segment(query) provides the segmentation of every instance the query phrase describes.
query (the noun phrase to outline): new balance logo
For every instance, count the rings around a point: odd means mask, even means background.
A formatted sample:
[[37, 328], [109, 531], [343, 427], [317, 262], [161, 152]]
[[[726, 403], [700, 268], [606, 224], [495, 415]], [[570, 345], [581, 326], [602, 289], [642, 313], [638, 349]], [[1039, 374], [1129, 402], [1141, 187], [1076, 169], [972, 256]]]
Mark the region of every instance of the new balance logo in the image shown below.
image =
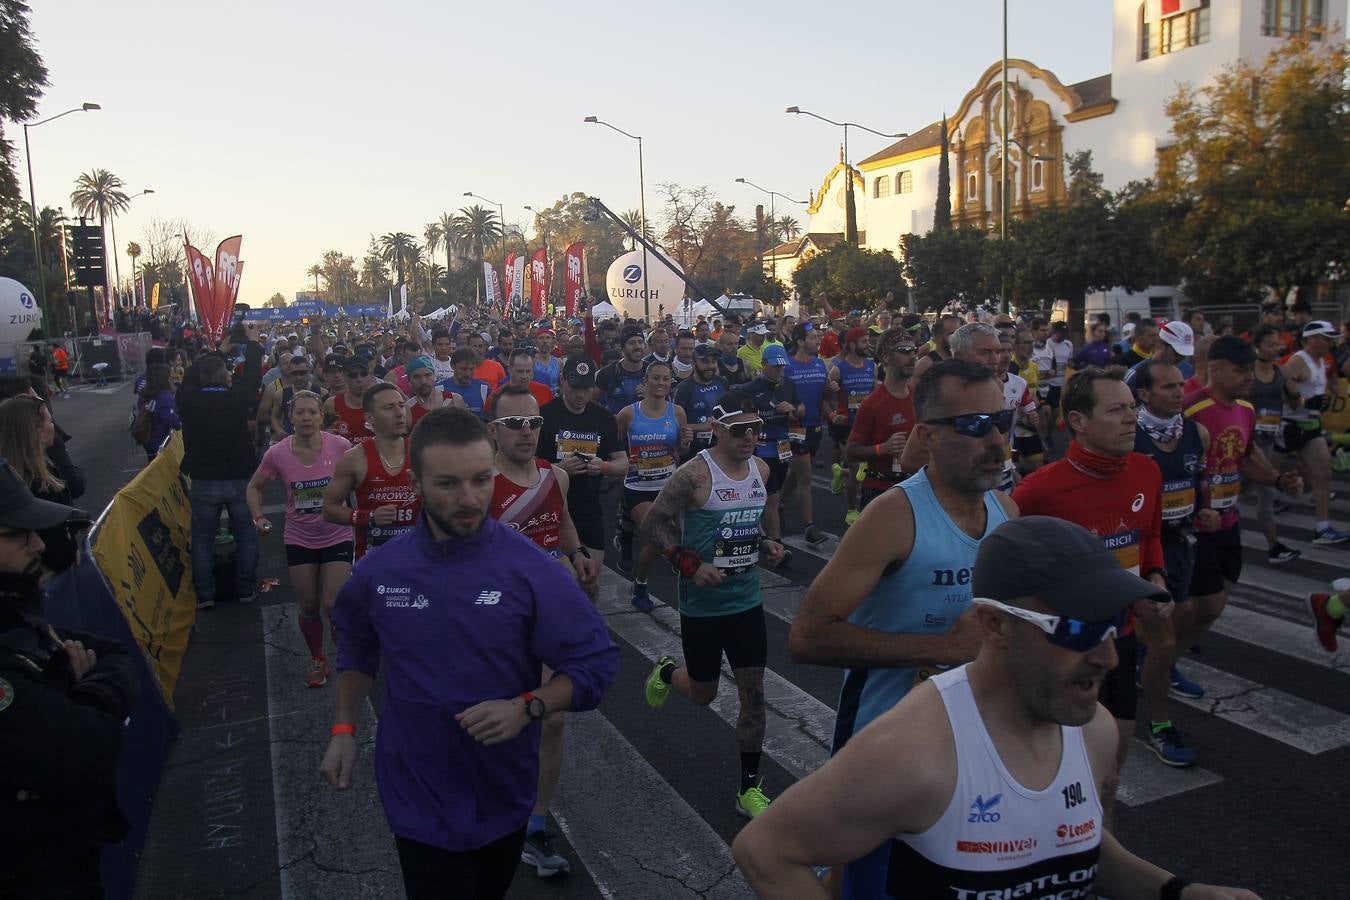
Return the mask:
[[968, 818], [968, 823], [989, 823], [998, 822], [1001, 818], [1001, 813], [992, 811], [1001, 801], [1002, 793], [994, 795], [987, 801], [979, 794], [971, 805], [971, 811]]
[[475, 602], [475, 605], [495, 605], [499, 603], [503, 593], [499, 591], [485, 591], [480, 592]]

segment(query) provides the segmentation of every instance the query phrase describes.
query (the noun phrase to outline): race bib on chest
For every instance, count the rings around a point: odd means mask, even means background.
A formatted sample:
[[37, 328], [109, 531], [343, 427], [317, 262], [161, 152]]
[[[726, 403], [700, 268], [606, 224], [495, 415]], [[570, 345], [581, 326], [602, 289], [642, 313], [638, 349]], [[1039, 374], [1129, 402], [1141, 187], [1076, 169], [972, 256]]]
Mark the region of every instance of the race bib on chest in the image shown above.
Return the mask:
[[1188, 479], [1164, 482], [1162, 497], [1162, 519], [1166, 522], [1170, 522], [1187, 519], [1195, 511], [1196, 495], [1193, 479]]
[[326, 478], [292, 482], [293, 502], [296, 513], [313, 515], [321, 513], [323, 504], [323, 498], [326, 487], [331, 479]]
[[1235, 472], [1228, 473], [1216, 473], [1211, 476], [1211, 507], [1217, 510], [1229, 509], [1237, 505], [1241, 487], [1241, 478], [1239, 473]]
[[777, 441], [777, 455], [780, 462], [789, 462], [792, 458], [791, 440], [787, 439]]
[[725, 575], [740, 574], [757, 565], [759, 558], [759, 546], [761, 537], [758, 522], [733, 525], [724, 525], [719, 528], [713, 546], [713, 566]]

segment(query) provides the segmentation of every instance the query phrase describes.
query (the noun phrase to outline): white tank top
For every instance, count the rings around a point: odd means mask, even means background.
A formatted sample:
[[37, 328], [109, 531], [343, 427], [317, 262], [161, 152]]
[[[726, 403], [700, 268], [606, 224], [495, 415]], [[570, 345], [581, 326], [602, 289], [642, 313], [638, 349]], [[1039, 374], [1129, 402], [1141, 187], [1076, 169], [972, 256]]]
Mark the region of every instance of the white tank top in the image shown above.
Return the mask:
[[1005, 768], [979, 714], [967, 679], [966, 665], [930, 677], [945, 705], [956, 747], [957, 779], [951, 801], [941, 818], [923, 834], [898, 834], [892, 848], [886, 887], [895, 897], [945, 897], [972, 900], [985, 897], [1056, 898], [1092, 897], [1102, 826], [1102, 810], [1080, 727], [1061, 727], [1062, 747], [1058, 774], [1044, 790], [1034, 792], [1019, 784]]
[[1304, 400], [1304, 405], [1296, 409], [1285, 406], [1283, 418], [1300, 421], [1319, 419], [1321, 415], [1320, 411], [1311, 410], [1306, 406], [1309, 400], [1324, 396], [1327, 390], [1327, 380], [1324, 362], [1313, 358], [1306, 350], [1299, 350], [1294, 356], [1302, 359], [1310, 372], [1310, 376], [1306, 381], [1298, 382], [1295, 386], [1299, 395]]

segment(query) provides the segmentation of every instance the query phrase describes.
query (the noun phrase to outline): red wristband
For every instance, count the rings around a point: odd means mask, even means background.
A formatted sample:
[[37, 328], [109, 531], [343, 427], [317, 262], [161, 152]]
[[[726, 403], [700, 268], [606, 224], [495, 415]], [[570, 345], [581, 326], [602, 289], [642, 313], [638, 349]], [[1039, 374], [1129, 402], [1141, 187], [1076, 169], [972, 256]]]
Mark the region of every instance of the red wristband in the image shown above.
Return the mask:
[[368, 525], [370, 521], [371, 512], [368, 510], [354, 509], [351, 514], [350, 520], [352, 525], [360, 527]]
[[885, 455], [882, 450], [882, 445], [878, 443], [874, 445], [874, 452], [876, 456], [881, 456]]
[[337, 723], [331, 727], [330, 734], [334, 736], [342, 734], [355, 735], [355, 726], [350, 723]]

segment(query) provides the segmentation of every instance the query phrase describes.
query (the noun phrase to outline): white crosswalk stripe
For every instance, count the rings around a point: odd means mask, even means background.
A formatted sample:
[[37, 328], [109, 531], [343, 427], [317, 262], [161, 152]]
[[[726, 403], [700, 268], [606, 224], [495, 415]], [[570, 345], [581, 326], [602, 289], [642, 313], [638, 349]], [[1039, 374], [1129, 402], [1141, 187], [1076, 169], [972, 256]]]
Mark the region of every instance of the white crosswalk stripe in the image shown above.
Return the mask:
[[[656, 768], [612, 718], [595, 711], [568, 716], [563, 773], [552, 811], [574, 857], [574, 873], [583, 870], [603, 897], [649, 896], [733, 898], [749, 894], [724, 838], [685, 797], [680, 779]], [[300, 680], [304, 649], [294, 626], [294, 607], [272, 607], [265, 616], [280, 859], [292, 862], [283, 878], [284, 896], [321, 895], [330, 872], [361, 871], [377, 895], [382, 887], [398, 894], [396, 860], [374, 795], [367, 742], [356, 787], [345, 795], [301, 786], [314, 780], [312, 756], [291, 757], [285, 742], [300, 734], [323, 733], [331, 709], [302, 713], [308, 696]], [[1305, 557], [1287, 570], [1249, 564], [1213, 633], [1337, 676], [1350, 672], [1350, 649], [1327, 655], [1316, 644], [1302, 605], [1304, 593], [1321, 589], [1350, 559], [1350, 552], [1286, 539], [1285, 543], [1304, 551]], [[1207, 697], [1178, 703], [1296, 752], [1316, 756], [1350, 745], [1350, 716], [1216, 665], [1188, 658], [1179, 663], [1183, 672], [1206, 687]], [[765, 755], [794, 778], [802, 778], [828, 761], [834, 723], [833, 699], [826, 703], [793, 681], [797, 666], [765, 669], [766, 714]], [[667, 654], [683, 662], [679, 615], [668, 599], [653, 595], [654, 612], [640, 613], [630, 605], [632, 582], [606, 568], [597, 605], [616, 639], [652, 662]], [[1118, 800], [1132, 809], [1223, 783], [1223, 755], [1208, 748], [1202, 761], [1215, 769], [1166, 767], [1139, 741], [1124, 766]], [[790, 626], [808, 588], [800, 574], [761, 571], [765, 614]], [[717, 695], [709, 709], [727, 740], [700, 745], [699, 754], [732, 756], [739, 701], [731, 671], [724, 664]], [[808, 571], [834, 554], [841, 538], [833, 533], [815, 547], [790, 533], [784, 543], [807, 556], [793, 568]], [[336, 816], [349, 823], [364, 819], [373, 822], [359, 849], [322, 826]], [[1265, 539], [1251, 531], [1244, 533], [1244, 548], [1264, 552]], [[1281, 528], [1298, 528], [1297, 513], [1280, 515]], [[647, 728], [662, 729], [662, 711], [652, 710]], [[361, 734], [373, 735], [374, 717], [369, 713]], [[618, 832], [629, 837], [620, 847], [608, 838]], [[641, 797], [641, 803], [616, 802], [615, 797]], [[639, 861], [624, 847], [641, 848]], [[667, 703], [688, 702], [673, 695]]]

